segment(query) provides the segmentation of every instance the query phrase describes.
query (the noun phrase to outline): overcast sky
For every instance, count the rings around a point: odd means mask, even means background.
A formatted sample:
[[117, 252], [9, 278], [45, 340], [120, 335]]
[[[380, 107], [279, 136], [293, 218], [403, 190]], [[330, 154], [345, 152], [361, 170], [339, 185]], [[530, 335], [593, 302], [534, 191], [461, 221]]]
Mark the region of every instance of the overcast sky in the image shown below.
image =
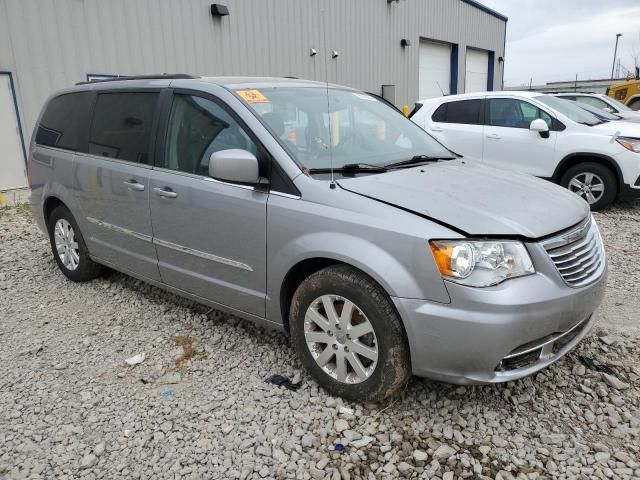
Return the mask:
[[616, 33], [622, 33], [618, 49], [618, 57], [623, 65], [632, 70], [634, 65], [633, 57], [634, 51], [640, 57], [640, 0], [479, 0], [484, 4], [508, 17], [505, 63], [505, 86], [527, 85], [532, 77], [534, 85], [552, 81], [574, 79], [577, 73], [579, 79], [598, 78], [608, 78], [611, 74]]

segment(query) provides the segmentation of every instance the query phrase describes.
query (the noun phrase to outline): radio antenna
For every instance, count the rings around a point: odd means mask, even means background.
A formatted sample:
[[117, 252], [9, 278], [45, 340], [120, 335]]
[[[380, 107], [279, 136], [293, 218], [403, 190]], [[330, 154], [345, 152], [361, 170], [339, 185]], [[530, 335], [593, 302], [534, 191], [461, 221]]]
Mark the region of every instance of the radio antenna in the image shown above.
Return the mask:
[[[336, 187], [334, 172], [333, 157], [333, 129], [331, 111], [330, 107], [329, 86], [328, 78], [329, 76], [328, 51], [324, 52], [325, 74], [325, 84], [327, 104], [328, 123], [329, 131], [329, 145], [328, 145], [330, 156], [330, 173], [331, 177], [330, 182], [330, 189], [335, 189]], [[322, 12], [322, 20], [323, 42], [326, 49], [328, 46], [326, 31], [326, 11], [323, 7]]]

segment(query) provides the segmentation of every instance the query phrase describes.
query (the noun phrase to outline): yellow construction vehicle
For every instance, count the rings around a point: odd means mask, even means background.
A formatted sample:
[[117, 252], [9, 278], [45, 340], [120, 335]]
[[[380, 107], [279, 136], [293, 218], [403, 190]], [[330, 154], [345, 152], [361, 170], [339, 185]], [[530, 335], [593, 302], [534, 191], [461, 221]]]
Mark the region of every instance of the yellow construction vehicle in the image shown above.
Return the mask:
[[639, 68], [636, 66], [636, 79], [627, 80], [627, 81], [612, 85], [607, 90], [607, 95], [621, 102], [634, 110], [640, 110], [640, 75]]

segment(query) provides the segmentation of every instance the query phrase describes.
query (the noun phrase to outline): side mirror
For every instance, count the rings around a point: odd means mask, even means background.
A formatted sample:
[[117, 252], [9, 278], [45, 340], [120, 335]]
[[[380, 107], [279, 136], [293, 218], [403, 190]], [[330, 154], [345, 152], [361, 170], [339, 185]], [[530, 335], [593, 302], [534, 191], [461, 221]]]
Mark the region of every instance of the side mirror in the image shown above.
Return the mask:
[[259, 170], [259, 164], [255, 155], [248, 151], [241, 149], [230, 149], [219, 151], [211, 154], [209, 164], [209, 176], [216, 179], [226, 181], [249, 184], [256, 184], [260, 183]]
[[532, 121], [530, 125], [529, 130], [539, 133], [541, 137], [545, 138], [549, 138], [549, 127], [546, 122], [542, 119], [539, 118]]
[[603, 110], [609, 113], [617, 113], [612, 107], [606, 106], [608, 107], [604, 107]]

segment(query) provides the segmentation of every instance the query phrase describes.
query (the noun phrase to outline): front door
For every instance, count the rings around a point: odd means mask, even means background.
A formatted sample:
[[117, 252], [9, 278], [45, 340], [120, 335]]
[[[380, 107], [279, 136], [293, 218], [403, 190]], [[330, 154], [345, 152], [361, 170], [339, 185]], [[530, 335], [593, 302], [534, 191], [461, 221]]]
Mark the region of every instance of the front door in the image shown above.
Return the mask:
[[[184, 92], [173, 95], [164, 142], [151, 177], [151, 215], [160, 273], [164, 283], [200, 297], [259, 316], [265, 316], [266, 280], [266, 206], [268, 194], [255, 190], [253, 186], [220, 182], [208, 177], [208, 164], [211, 153], [228, 149], [245, 149], [261, 157], [260, 150], [237, 120], [217, 101]], [[266, 176], [266, 165], [261, 165], [261, 175]]]
[[510, 170], [542, 177], [550, 177], [557, 163], [555, 157], [555, 148], [558, 132], [550, 130], [548, 138], [544, 138], [539, 132], [529, 130], [530, 123], [539, 117], [545, 120], [551, 129], [553, 124], [552, 119], [548, 114], [534, 105], [526, 101], [513, 98], [487, 98], [485, 102], [486, 106], [485, 115], [483, 161], [491, 165]]
[[160, 280], [149, 214], [149, 180], [151, 172], [149, 147], [152, 143], [153, 122], [159, 94], [155, 92], [98, 93], [88, 145], [88, 153], [77, 153], [74, 162], [74, 189], [88, 227], [87, 242], [92, 255], [115, 266], [119, 269], [154, 280]]

